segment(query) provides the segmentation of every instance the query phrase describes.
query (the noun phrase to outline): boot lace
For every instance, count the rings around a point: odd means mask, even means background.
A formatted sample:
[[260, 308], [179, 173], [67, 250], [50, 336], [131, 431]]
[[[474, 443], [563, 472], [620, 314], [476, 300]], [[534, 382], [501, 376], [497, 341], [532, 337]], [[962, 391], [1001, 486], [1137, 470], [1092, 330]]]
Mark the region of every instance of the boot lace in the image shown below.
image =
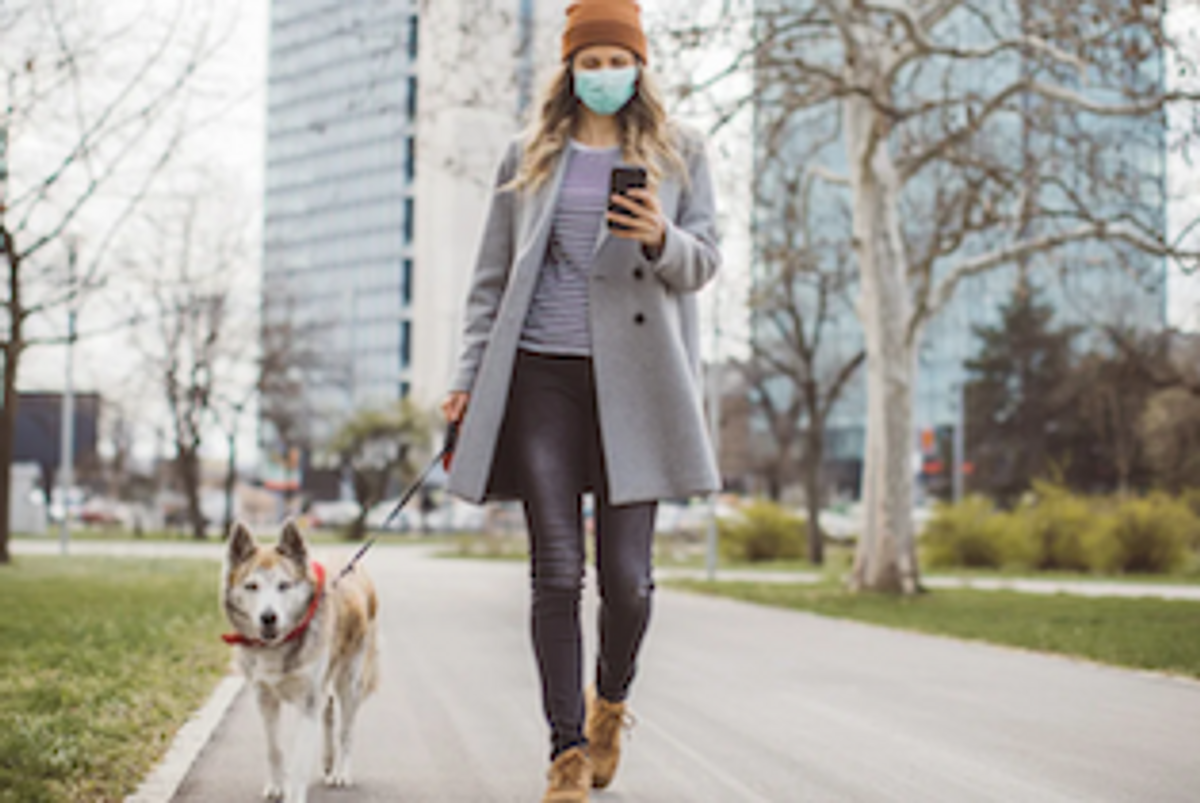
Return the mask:
[[597, 741], [604, 744], [612, 743], [621, 729], [630, 735], [637, 723], [637, 719], [627, 706], [600, 701], [595, 722], [595, 733]]

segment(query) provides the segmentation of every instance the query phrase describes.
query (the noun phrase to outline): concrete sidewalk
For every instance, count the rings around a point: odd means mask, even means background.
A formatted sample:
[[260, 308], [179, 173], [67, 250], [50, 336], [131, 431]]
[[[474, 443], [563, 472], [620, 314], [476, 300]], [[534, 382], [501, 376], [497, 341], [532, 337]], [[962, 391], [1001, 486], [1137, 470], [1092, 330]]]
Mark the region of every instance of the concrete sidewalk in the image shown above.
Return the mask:
[[[921, 581], [925, 586], [935, 589], [961, 588], [990, 591], [1008, 591], [1049, 595], [1062, 594], [1093, 597], [1153, 598], [1188, 601], [1200, 601], [1200, 585], [1112, 581], [1070, 581], [1034, 578], [979, 578], [923, 575]], [[795, 572], [719, 569], [716, 576], [718, 581], [731, 582], [744, 582], [814, 584], [821, 582], [822, 576], [814, 572]], [[704, 580], [707, 576], [703, 569], [662, 568], [656, 572], [660, 579], [681, 579]]]
[[[1200, 684], [972, 643], [919, 635], [719, 599], [663, 591], [656, 596], [656, 610], [632, 702], [639, 719], [615, 786], [592, 797], [596, 802], [701, 803], [808, 801], [985, 801], [1030, 803], [1075, 801], [1192, 802], [1200, 785]], [[367, 563], [381, 590], [385, 634], [382, 691], [364, 708], [356, 751], [357, 787], [337, 792], [314, 786], [310, 801], [408, 801], [535, 801], [540, 798], [547, 746], [528, 635], [528, 569], [520, 563], [428, 559], [420, 550], [387, 549], [374, 552]], [[251, 693], [242, 692], [175, 797], [177, 803], [258, 801], [267, 762]], [[594, 623], [590, 594], [584, 622]]]
[[[1187, 601], [1200, 601], [1200, 585], [1106, 581], [1069, 581], [1034, 578], [976, 578], [925, 575], [921, 581], [929, 588], [968, 588], [978, 590], [998, 590], [1040, 594], [1063, 594], [1092, 597], [1153, 598]], [[173, 557], [219, 559], [223, 553], [223, 544], [215, 542], [208, 543], [137, 541], [79, 541], [71, 542], [70, 555], [129, 557]], [[821, 575], [814, 572], [794, 572], [718, 569], [718, 581], [813, 584], [821, 581]], [[17, 538], [10, 541], [13, 554], [48, 555], [60, 554], [57, 540]], [[664, 567], [655, 570], [659, 580], [682, 579], [704, 580], [706, 576], [703, 569]], [[398, 548], [426, 555], [437, 552], [437, 546], [383, 544], [381, 551]]]

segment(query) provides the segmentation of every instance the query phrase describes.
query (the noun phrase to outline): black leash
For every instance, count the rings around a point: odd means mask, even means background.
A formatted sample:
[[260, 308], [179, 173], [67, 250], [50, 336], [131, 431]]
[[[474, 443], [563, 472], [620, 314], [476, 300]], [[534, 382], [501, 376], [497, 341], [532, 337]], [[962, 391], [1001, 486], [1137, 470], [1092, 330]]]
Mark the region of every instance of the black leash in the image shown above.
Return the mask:
[[[426, 481], [436, 465], [453, 452], [457, 441], [459, 425], [456, 421], [448, 425], [442, 448], [433, 458], [413, 483], [404, 493], [382, 524], [380, 530], [386, 530], [388, 526]], [[364, 543], [333, 581], [333, 585], [337, 584], [341, 579], [351, 572], [359, 561], [378, 539], [378, 536], [373, 536]]]

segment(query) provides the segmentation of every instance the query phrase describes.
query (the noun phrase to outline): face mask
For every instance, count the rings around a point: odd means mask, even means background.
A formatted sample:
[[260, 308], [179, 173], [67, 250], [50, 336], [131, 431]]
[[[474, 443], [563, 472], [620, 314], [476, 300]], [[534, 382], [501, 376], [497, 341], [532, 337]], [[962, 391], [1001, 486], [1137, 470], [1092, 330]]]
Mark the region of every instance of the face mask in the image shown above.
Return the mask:
[[583, 104], [597, 114], [604, 116], [613, 115], [626, 105], [634, 95], [638, 71], [636, 65], [628, 68], [587, 70], [574, 72], [574, 92]]

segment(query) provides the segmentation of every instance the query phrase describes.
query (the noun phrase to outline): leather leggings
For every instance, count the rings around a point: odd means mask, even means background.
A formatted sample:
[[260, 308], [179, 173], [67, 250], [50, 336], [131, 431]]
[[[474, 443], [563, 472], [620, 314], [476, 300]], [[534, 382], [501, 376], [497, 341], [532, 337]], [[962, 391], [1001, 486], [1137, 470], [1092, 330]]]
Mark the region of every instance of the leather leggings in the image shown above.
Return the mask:
[[541, 680], [544, 711], [551, 728], [552, 757], [570, 747], [584, 743], [583, 657], [579, 611], [585, 566], [584, 533], [581, 500], [585, 487], [594, 487], [597, 573], [601, 600], [599, 618], [599, 648], [596, 675], [597, 690], [606, 700], [624, 701], [634, 675], [637, 656], [650, 615], [652, 589], [652, 544], [656, 506], [654, 502], [616, 506], [608, 502], [590, 358], [535, 354], [519, 350], [509, 403], [510, 440], [530, 538], [532, 593], [531, 632]]

